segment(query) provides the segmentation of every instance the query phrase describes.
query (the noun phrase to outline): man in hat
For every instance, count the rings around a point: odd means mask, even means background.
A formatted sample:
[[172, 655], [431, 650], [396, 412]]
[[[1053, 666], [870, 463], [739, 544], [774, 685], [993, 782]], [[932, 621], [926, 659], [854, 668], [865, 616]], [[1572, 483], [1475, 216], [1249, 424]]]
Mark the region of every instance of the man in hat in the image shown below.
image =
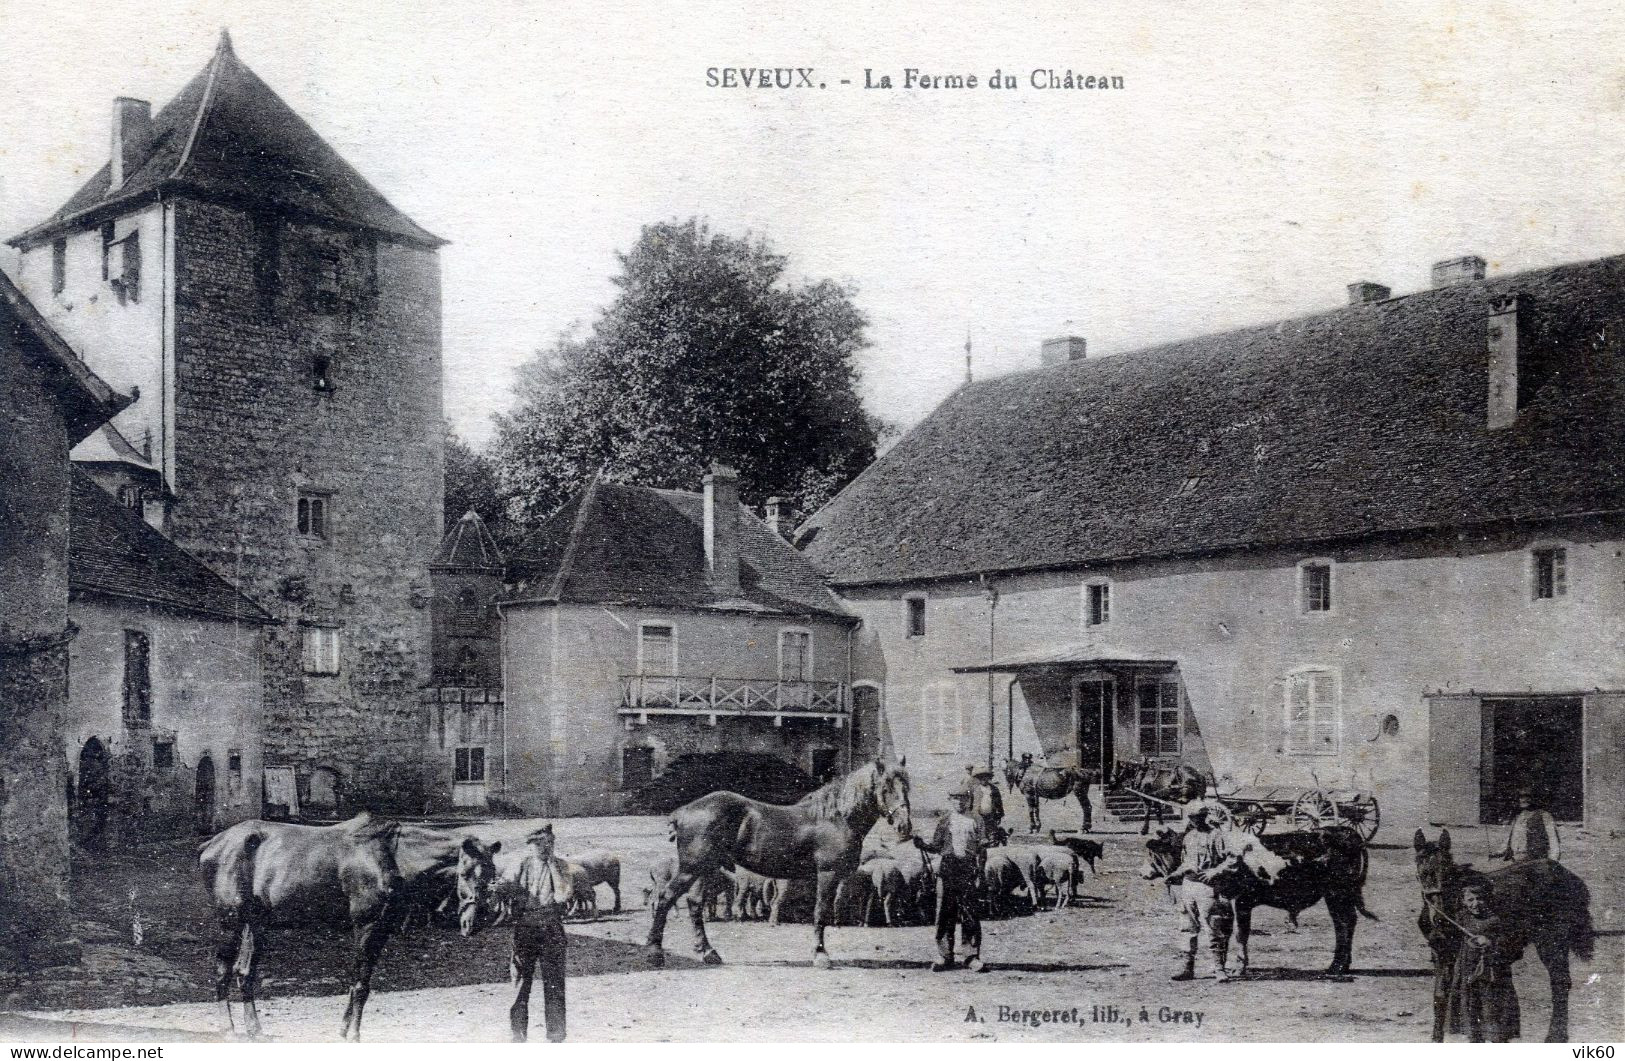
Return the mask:
[[953, 808], [939, 820], [932, 838], [928, 841], [916, 834], [916, 846], [941, 855], [937, 875], [936, 941], [941, 958], [930, 966], [934, 972], [955, 968], [955, 927], [959, 928], [966, 953], [965, 968], [981, 973], [987, 968], [980, 957], [981, 931], [977, 907], [983, 875], [986, 842], [979, 819], [971, 813], [977, 783], [967, 774], [948, 795]]
[[530, 987], [538, 966], [542, 982], [546, 1038], [552, 1042], [563, 1042], [566, 1032], [565, 967], [567, 940], [562, 923], [565, 903], [573, 896], [573, 884], [569, 866], [556, 856], [554, 830], [549, 822], [530, 834], [517, 867], [506, 873], [499, 869], [499, 889], [515, 920], [510, 960], [512, 977], [521, 987], [509, 1014], [513, 1041], [525, 1041], [528, 1037]]
[[1560, 842], [1556, 823], [1551, 814], [1543, 807], [1532, 786], [1524, 785], [1518, 792], [1518, 811], [1511, 824], [1506, 842], [1497, 857], [1520, 863], [1549, 859], [1556, 861], [1560, 859]]
[[972, 767], [972, 776], [975, 784], [973, 800], [973, 813], [981, 825], [984, 837], [989, 846], [997, 846], [1007, 840], [1008, 834], [1002, 825], [1005, 813], [1001, 795], [993, 782], [995, 774], [991, 766]]
[[1168, 877], [1169, 884], [1180, 886], [1179, 906], [1184, 922], [1182, 935], [1184, 958], [1182, 969], [1170, 978], [1176, 982], [1195, 979], [1195, 960], [1201, 933], [1206, 933], [1217, 982], [1225, 982], [1233, 979], [1226, 962], [1233, 917], [1232, 903], [1217, 896], [1215, 884], [1219, 877], [1232, 870], [1237, 860], [1229, 853], [1226, 842], [1226, 830], [1229, 820], [1228, 810], [1216, 800], [1206, 799], [1197, 802], [1186, 811], [1187, 829], [1182, 840], [1182, 862]]

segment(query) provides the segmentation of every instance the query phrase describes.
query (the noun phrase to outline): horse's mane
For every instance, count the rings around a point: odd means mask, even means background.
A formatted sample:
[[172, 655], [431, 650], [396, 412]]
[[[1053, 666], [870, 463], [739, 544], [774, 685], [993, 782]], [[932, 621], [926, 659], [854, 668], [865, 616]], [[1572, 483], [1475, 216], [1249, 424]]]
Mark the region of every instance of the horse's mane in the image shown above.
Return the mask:
[[835, 778], [798, 801], [796, 805], [812, 811], [820, 818], [847, 818], [856, 808], [860, 793], [866, 789], [860, 780], [866, 775], [871, 775], [871, 766], [865, 766], [848, 774]]

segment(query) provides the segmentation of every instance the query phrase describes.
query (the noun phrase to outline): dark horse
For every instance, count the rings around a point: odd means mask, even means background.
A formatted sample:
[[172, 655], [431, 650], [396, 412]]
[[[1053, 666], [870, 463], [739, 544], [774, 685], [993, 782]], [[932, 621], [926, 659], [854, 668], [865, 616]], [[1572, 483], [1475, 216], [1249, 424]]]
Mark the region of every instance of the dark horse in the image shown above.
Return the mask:
[[1463, 918], [1463, 888], [1468, 881], [1487, 882], [1491, 889], [1491, 905], [1511, 934], [1509, 951], [1520, 956], [1531, 942], [1548, 973], [1552, 1010], [1546, 1042], [1563, 1042], [1568, 1040], [1568, 1003], [1571, 984], [1569, 964], [1570, 953], [1589, 961], [1593, 952], [1593, 932], [1588, 891], [1583, 881], [1558, 863], [1544, 859], [1482, 873], [1452, 860], [1449, 830], [1442, 830], [1437, 841], [1428, 841], [1420, 828], [1414, 835], [1416, 869], [1424, 900], [1417, 924], [1430, 947], [1434, 969], [1434, 1014], [1432, 1040], [1442, 1043], [1446, 1027], [1453, 971], [1464, 933], [1458, 924]]
[[1040, 808], [1040, 801], [1044, 799], [1057, 800], [1074, 794], [1081, 808], [1082, 832], [1092, 831], [1092, 809], [1088, 797], [1089, 787], [1101, 783], [1101, 771], [1076, 767], [1045, 767], [1037, 770], [1027, 770], [1020, 781], [1020, 788], [1027, 802], [1030, 833], [1038, 833], [1042, 828]]
[[460, 933], [472, 936], [486, 917], [487, 893], [495, 873], [493, 857], [501, 843], [487, 846], [452, 829], [399, 823], [362, 814], [344, 823], [322, 827], [251, 820], [230, 827], [204, 843], [199, 859], [203, 882], [216, 911], [222, 934], [216, 953], [216, 989], [228, 1030], [234, 1030], [228, 988], [234, 973], [243, 1002], [245, 1032], [258, 1037], [260, 1026], [254, 995], [265, 931], [271, 927], [325, 925], [350, 927], [355, 943], [353, 977], [341, 1035], [358, 1039], [373, 970], [388, 936], [413, 909], [434, 909], [456, 896]]
[[1141, 797], [1144, 813], [1141, 836], [1149, 834], [1151, 814], [1155, 813], [1158, 826], [1162, 827], [1169, 804], [1184, 804], [1204, 796], [1209, 786], [1209, 780], [1197, 770], [1185, 764], [1163, 764], [1144, 758], [1118, 762], [1109, 787], [1112, 791], [1128, 790]]
[[[676, 846], [678, 868], [654, 905], [646, 952], [652, 966], [663, 965], [662, 939], [668, 912], [696, 881], [716, 871], [741, 867], [770, 878], [817, 880], [814, 914], [814, 966], [830, 967], [824, 944], [825, 926], [830, 923], [836, 886], [858, 867], [864, 838], [883, 815], [903, 842], [913, 837], [908, 782], [903, 761], [893, 768], [877, 760], [827, 784], [789, 807], [767, 804], [727, 791], [709, 793], [676, 810], [670, 818], [670, 835]], [[699, 904], [689, 904], [697, 948], [705, 963], [718, 964], [722, 960], [709, 942]]]

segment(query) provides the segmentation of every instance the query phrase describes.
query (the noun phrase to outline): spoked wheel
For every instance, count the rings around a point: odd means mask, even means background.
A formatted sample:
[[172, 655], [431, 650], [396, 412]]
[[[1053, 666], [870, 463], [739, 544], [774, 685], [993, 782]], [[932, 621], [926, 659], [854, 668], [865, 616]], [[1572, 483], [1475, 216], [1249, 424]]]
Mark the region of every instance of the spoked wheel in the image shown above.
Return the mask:
[[1332, 800], [1319, 790], [1305, 790], [1293, 804], [1292, 816], [1295, 827], [1303, 829], [1321, 829], [1338, 823], [1338, 810]]
[[1378, 802], [1375, 797], [1371, 797], [1367, 803], [1363, 801], [1350, 807], [1350, 823], [1360, 836], [1363, 842], [1370, 843], [1376, 834], [1380, 824], [1380, 810]]

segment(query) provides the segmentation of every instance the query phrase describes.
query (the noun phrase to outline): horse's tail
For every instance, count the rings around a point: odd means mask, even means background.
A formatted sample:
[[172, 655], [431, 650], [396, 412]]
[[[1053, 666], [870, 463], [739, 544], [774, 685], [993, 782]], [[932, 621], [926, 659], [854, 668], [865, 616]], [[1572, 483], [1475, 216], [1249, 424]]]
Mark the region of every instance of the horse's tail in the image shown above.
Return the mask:
[[1589, 907], [1589, 892], [1583, 880], [1574, 874], [1564, 871], [1566, 878], [1566, 883], [1570, 894], [1566, 898], [1571, 911], [1568, 940], [1569, 949], [1575, 956], [1588, 961], [1593, 958], [1595, 931]]
[[1368, 910], [1364, 903], [1363, 890], [1368, 876], [1370, 864], [1369, 848], [1362, 842], [1360, 846], [1359, 859], [1359, 873], [1353, 893], [1354, 907], [1359, 914], [1373, 921], [1380, 921], [1377, 915]]

